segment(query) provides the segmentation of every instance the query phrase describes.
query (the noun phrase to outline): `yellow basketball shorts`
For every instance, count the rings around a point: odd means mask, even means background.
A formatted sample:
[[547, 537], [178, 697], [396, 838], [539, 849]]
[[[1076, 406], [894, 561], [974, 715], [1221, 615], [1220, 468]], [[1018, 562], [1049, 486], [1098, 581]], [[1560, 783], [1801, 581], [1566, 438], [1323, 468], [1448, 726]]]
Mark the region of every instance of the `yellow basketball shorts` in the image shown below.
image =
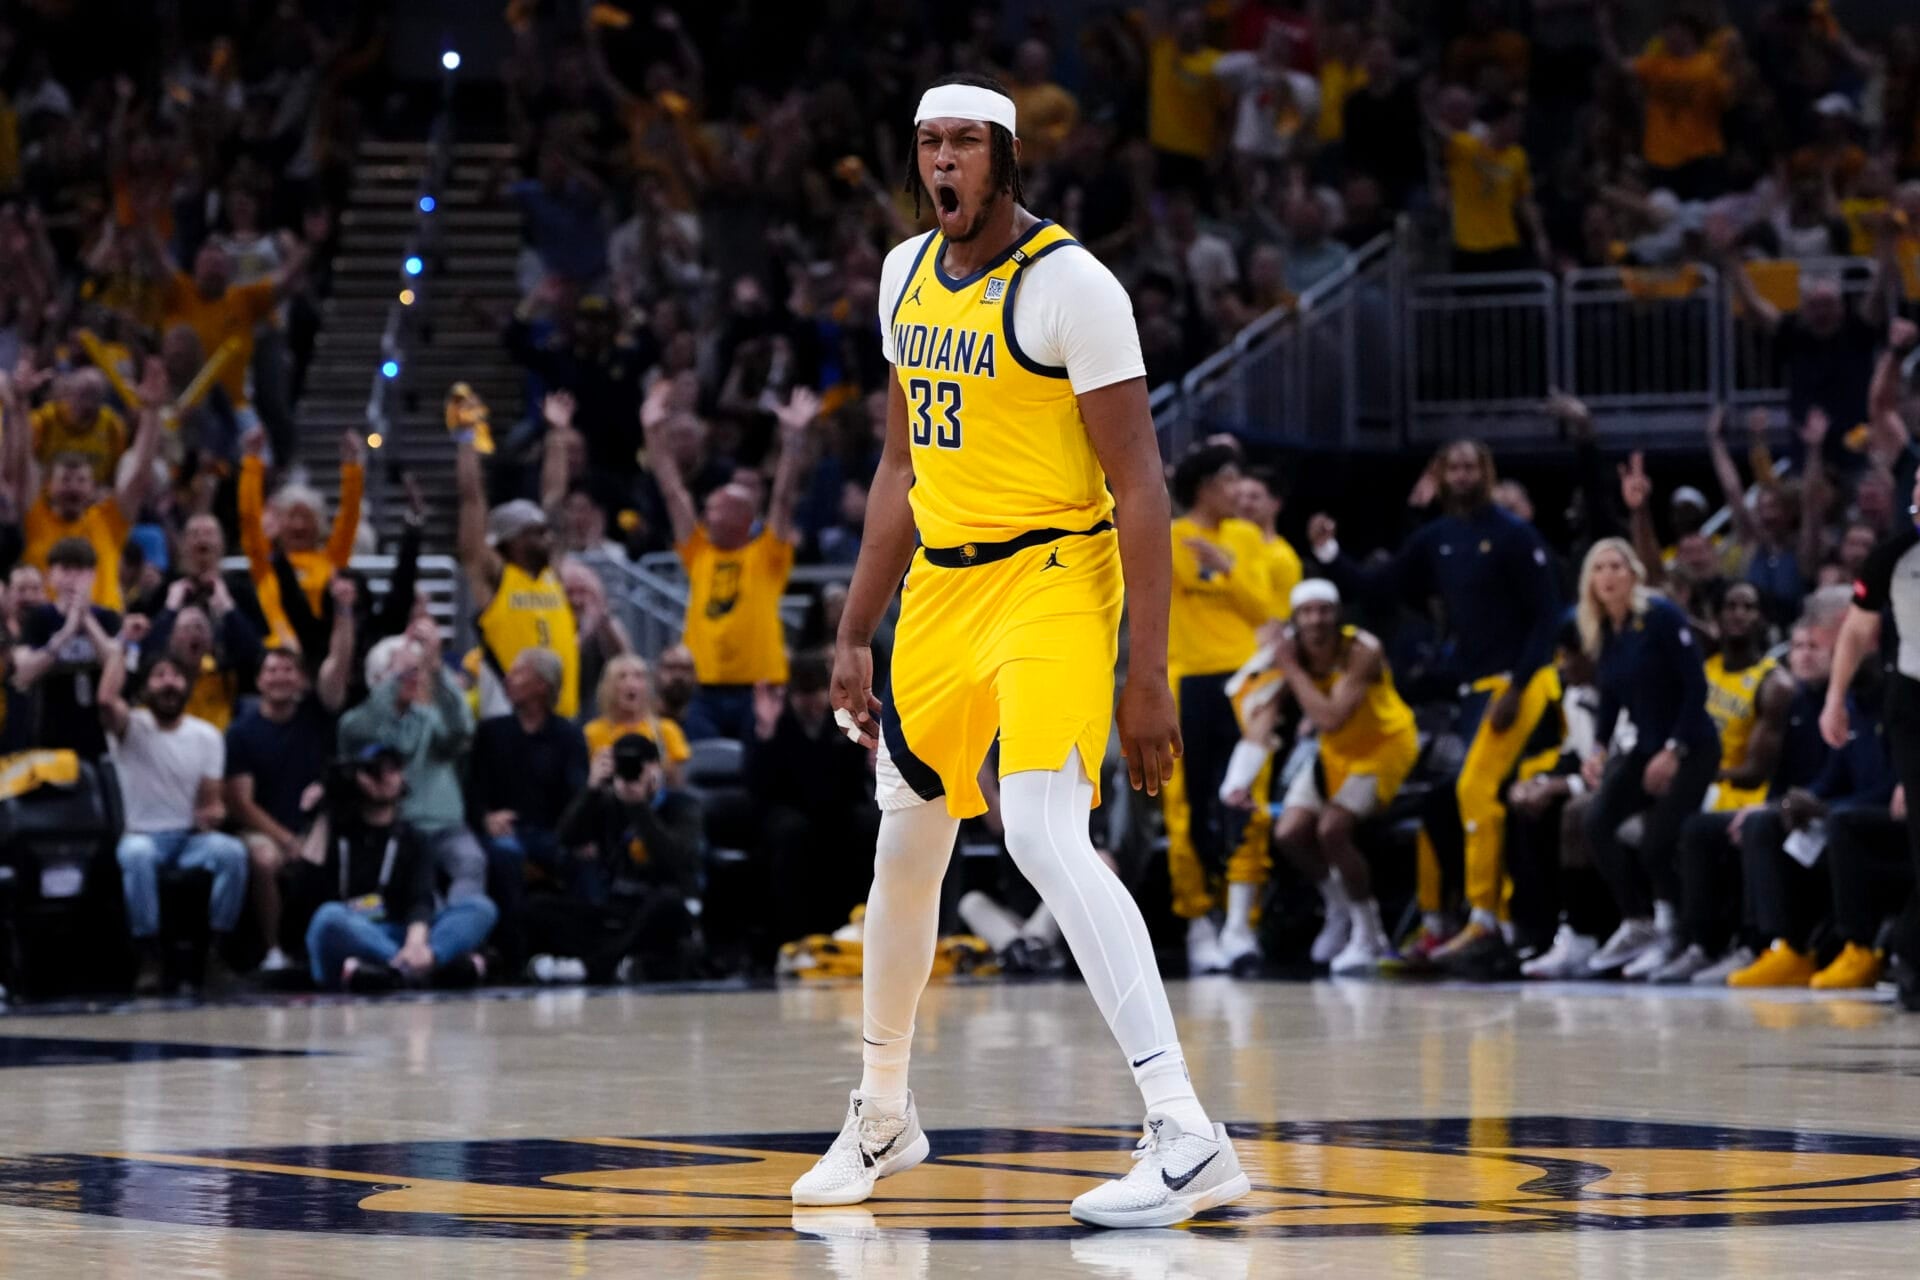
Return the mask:
[[917, 550], [906, 577], [891, 662], [891, 687], [881, 716], [882, 740], [875, 768], [880, 808], [899, 809], [944, 796], [949, 815], [968, 818], [986, 811], [977, 776], [997, 733], [1000, 775], [1061, 768], [1075, 748], [1099, 798], [1099, 774], [1112, 719], [1118, 629], [1124, 594], [1117, 536], [1109, 527], [1082, 536], [1068, 532], [988, 561], [999, 548], [966, 548], [934, 553], [949, 558], [973, 551], [983, 562], [953, 568], [933, 563], [926, 548]]

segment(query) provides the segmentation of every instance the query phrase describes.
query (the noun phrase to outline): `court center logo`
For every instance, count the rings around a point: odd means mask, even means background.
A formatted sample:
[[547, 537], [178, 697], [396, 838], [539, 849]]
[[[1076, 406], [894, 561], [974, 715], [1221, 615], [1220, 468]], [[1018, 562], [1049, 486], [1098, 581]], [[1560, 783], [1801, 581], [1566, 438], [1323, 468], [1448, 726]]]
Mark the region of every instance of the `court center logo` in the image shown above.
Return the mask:
[[[1062, 1125], [1053, 1128], [934, 1130], [934, 1159], [881, 1185], [878, 1196], [852, 1211], [794, 1209], [787, 1188], [831, 1141], [831, 1133], [679, 1137], [453, 1141], [188, 1152], [99, 1152], [0, 1159], [0, 1204], [187, 1225], [292, 1231], [470, 1237], [727, 1240], [842, 1232], [853, 1214], [861, 1229], [935, 1240], [1077, 1237], [1087, 1232], [1066, 1216], [1069, 1201], [1094, 1181], [1126, 1172], [1136, 1130]], [[1399, 1235], [1848, 1223], [1920, 1219], [1920, 1141], [1546, 1116], [1503, 1119], [1398, 1120], [1232, 1126], [1254, 1194], [1191, 1223], [1192, 1231], [1223, 1237]]]

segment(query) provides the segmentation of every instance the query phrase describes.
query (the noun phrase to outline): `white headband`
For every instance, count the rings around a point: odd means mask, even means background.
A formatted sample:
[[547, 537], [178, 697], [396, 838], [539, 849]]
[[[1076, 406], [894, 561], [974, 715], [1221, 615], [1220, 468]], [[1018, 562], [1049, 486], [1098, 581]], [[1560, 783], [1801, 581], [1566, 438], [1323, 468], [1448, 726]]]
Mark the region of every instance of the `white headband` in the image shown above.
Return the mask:
[[1293, 588], [1290, 597], [1290, 607], [1296, 610], [1306, 603], [1324, 603], [1338, 607], [1340, 603], [1340, 596], [1336, 584], [1326, 579], [1309, 579], [1301, 582]]
[[916, 126], [929, 119], [954, 118], [979, 120], [999, 125], [1017, 137], [1015, 105], [1011, 98], [999, 92], [973, 85], [951, 84], [937, 86], [926, 91], [920, 102], [913, 121]]

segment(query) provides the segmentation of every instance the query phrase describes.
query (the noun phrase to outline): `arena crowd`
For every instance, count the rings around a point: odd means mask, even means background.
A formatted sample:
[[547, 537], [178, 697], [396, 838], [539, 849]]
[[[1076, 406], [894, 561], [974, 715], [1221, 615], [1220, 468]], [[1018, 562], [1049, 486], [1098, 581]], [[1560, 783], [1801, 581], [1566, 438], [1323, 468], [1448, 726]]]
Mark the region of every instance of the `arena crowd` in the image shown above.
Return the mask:
[[[207, 981], [348, 987], [667, 979], [770, 970], [782, 943], [847, 927], [872, 872], [873, 759], [834, 728], [827, 693], [842, 586], [794, 566], [852, 566], [885, 425], [888, 370], [877, 343], [881, 257], [925, 224], [905, 174], [909, 109], [925, 81], [954, 68], [997, 75], [1019, 105], [1026, 204], [1069, 228], [1129, 286], [1153, 385], [1178, 376], [1261, 316], [1307, 303], [1384, 235], [1454, 273], [1626, 266], [1660, 279], [1711, 266], [1784, 364], [1792, 442], [1778, 467], [1760, 419], [1701, 423], [1719, 494], [1665, 482], [1666, 458], [1603, 456], [1585, 405], [1556, 395], [1579, 514], [1570, 539], [1536, 529], [1530, 496], [1471, 442], [1444, 449], [1408, 499], [1408, 537], [1383, 553], [1341, 544], [1339, 516], [1288, 493], [1288, 458], [1228, 436], [1172, 459], [1175, 678], [1188, 750], [1179, 785], [1123, 825], [1095, 813], [1134, 891], [1180, 923], [1192, 972], [1289, 967], [1856, 987], [1905, 970], [1897, 916], [1913, 892], [1898, 721], [1882, 691], [1904, 689], [1891, 567], [1913, 542], [1901, 510], [1915, 489], [1912, 298], [1920, 292], [1920, 41], [1911, 27], [1860, 43], [1827, 3], [1786, 0], [1739, 29], [1714, 5], [1152, 4], [1015, 29], [987, 4], [932, 17], [880, 2], [818, 15], [722, 12], [515, 0], [504, 80], [517, 165], [489, 175], [487, 198], [521, 215], [520, 292], [493, 357], [524, 369], [524, 415], [487, 431], [461, 387], [447, 396], [459, 526], [440, 547], [416, 498], [395, 546], [374, 547], [360, 436], [294, 427], [363, 121], [382, 108], [380, 6], [279, 5], [266, 23], [170, 20], [104, 47], [58, 6], [29, 5], [0, 34], [0, 541], [10, 642], [0, 749], [112, 764], [120, 798], [115, 917], [140, 992], [179, 981], [168, 939], [208, 934]], [[1011, 969], [1059, 969], [1058, 931], [1002, 853], [995, 810], [964, 830], [953, 917]], [[679, 643], [640, 653], [620, 594], [634, 564], [673, 552], [691, 589]], [[415, 586], [423, 552], [455, 554], [475, 634], [449, 634]], [[352, 559], [377, 548], [399, 560], [379, 591]], [[340, 467], [334, 511], [301, 476]]]

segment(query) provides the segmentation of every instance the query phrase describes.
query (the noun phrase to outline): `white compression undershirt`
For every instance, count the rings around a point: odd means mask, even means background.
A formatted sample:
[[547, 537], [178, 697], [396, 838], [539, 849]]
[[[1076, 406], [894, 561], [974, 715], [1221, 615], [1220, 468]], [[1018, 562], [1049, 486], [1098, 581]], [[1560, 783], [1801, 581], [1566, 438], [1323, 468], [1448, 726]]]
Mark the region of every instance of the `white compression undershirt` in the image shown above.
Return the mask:
[[[1023, 267], [1011, 319], [1022, 350], [1037, 363], [1066, 369], [1074, 393], [1080, 394], [1145, 374], [1144, 360], [1128, 294], [1117, 278], [1084, 247], [1072, 244], [1049, 253]], [[889, 253], [882, 267], [878, 304], [883, 353], [890, 363], [895, 362], [891, 331], [894, 310], [928, 232], [900, 244]]]

